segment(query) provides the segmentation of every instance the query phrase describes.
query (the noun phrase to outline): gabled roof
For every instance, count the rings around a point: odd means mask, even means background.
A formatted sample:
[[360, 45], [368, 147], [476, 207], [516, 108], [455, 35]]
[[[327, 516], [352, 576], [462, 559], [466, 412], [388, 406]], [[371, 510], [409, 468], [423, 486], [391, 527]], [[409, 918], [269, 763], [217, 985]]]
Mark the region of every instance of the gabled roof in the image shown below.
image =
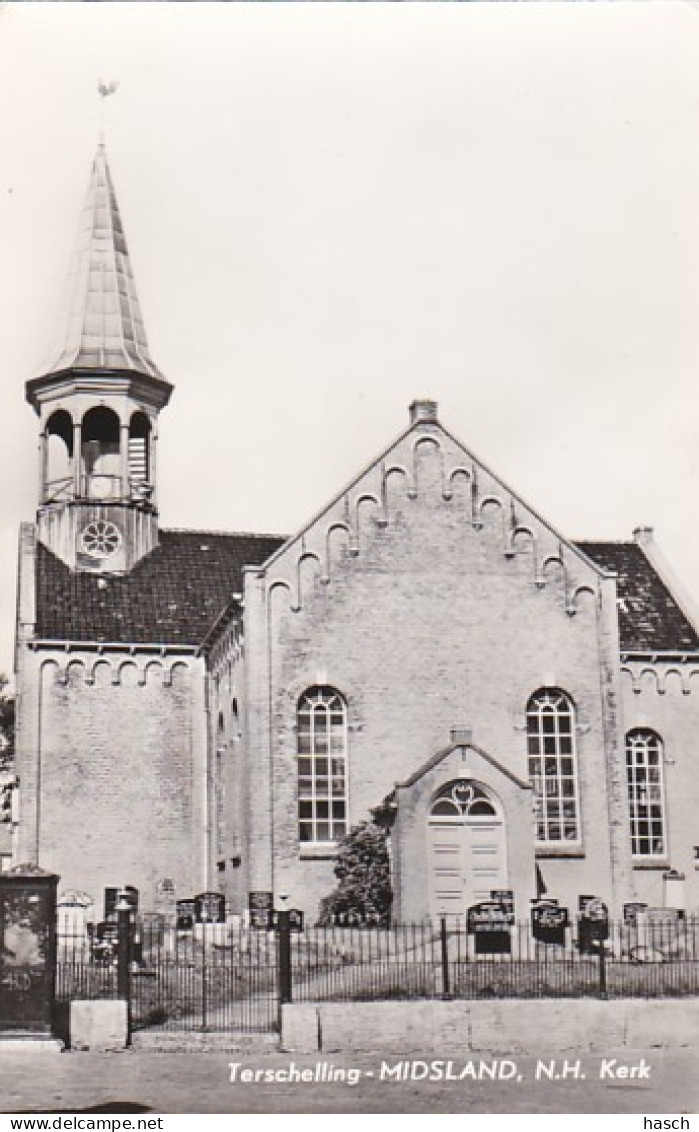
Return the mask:
[[576, 543], [580, 550], [599, 565], [618, 574], [617, 585], [621, 650], [630, 652], [691, 651], [699, 650], [699, 637], [668, 588], [654, 569], [639, 545], [634, 542], [584, 542]]
[[151, 358], [120, 213], [113, 187], [104, 147], [101, 143], [95, 156], [80, 222], [79, 234], [68, 284], [68, 301], [57, 349], [41, 368], [42, 376], [75, 369], [130, 371], [161, 381], [163, 376]]
[[43, 544], [37, 546], [36, 638], [77, 642], [115, 642], [199, 646], [233, 598], [243, 590], [243, 566], [262, 564], [284, 539], [271, 535], [227, 534], [191, 531], [160, 530], [159, 545], [126, 575], [110, 575], [73, 572]]
[[407, 788], [413, 785], [426, 774], [446, 758], [452, 751], [462, 748], [473, 751], [496, 770], [508, 778], [521, 789], [531, 789], [531, 784], [516, 775], [495, 758], [473, 742], [468, 742], [453, 742], [435, 753], [424, 762], [404, 781], [395, 783], [396, 788]]

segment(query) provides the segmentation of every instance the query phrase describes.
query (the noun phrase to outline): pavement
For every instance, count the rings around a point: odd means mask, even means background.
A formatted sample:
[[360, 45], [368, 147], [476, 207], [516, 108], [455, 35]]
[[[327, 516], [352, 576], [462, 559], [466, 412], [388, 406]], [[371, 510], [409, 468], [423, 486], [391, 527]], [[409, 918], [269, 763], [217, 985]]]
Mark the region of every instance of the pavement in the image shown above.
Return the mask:
[[[450, 1063], [447, 1049], [438, 1060], [434, 1055], [321, 1053], [300, 1055], [250, 1047], [236, 1052], [210, 1051], [155, 1052], [132, 1049], [117, 1053], [67, 1052], [60, 1053], [0, 1052], [0, 1111], [4, 1113], [150, 1112], [160, 1113], [289, 1113], [639, 1113], [688, 1114], [699, 1112], [699, 1080], [696, 1049], [621, 1050], [598, 1054], [541, 1050], [535, 1055], [455, 1055]], [[427, 1072], [438, 1079], [419, 1079]]]

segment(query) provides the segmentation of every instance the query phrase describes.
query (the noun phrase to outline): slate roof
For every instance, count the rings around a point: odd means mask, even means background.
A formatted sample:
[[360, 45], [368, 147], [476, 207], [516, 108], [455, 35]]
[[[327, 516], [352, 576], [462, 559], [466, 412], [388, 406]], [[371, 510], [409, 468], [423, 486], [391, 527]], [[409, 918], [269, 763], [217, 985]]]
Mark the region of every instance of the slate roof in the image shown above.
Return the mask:
[[597, 564], [618, 574], [617, 589], [619, 604], [620, 643], [622, 651], [638, 652], [699, 650], [699, 637], [664, 583], [651, 565], [640, 547], [633, 542], [577, 542], [577, 547]]
[[35, 633], [38, 638], [79, 642], [122, 642], [198, 646], [232, 599], [232, 595], [243, 590], [243, 566], [260, 565], [286, 540], [278, 536], [161, 530], [159, 546], [125, 575], [97, 575], [72, 571], [40, 542], [37, 546], [37, 620]]

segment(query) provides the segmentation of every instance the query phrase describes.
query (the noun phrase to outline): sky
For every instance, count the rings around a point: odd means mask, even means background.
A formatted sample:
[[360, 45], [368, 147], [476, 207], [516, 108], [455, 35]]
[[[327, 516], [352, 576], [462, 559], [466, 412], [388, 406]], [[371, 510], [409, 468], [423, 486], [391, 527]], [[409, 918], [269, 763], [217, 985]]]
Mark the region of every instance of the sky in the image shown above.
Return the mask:
[[412, 398], [435, 398], [444, 425], [570, 539], [629, 539], [635, 526], [652, 525], [661, 550], [685, 586], [699, 601], [699, 317], [699, 4], [657, 3], [402, 4], [8, 3], [0, 5], [0, 587], [0, 672], [11, 670], [18, 524], [33, 519], [37, 501], [37, 426], [22, 389], [49, 351], [100, 124], [99, 78], [120, 83], [105, 105], [107, 148], [153, 357], [176, 390], [161, 418], [158, 462], [161, 523], [165, 527], [292, 533], [405, 427]]

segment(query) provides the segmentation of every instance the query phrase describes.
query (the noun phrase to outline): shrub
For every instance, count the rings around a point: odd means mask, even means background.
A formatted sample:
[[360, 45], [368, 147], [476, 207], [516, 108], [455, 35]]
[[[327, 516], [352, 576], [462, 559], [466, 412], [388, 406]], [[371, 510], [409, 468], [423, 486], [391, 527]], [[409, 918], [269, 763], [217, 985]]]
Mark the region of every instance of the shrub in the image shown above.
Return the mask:
[[322, 901], [319, 920], [320, 924], [339, 923], [387, 926], [390, 921], [392, 896], [389, 859], [386, 833], [372, 821], [364, 821], [351, 829], [339, 843], [334, 872], [339, 882], [335, 890]]

